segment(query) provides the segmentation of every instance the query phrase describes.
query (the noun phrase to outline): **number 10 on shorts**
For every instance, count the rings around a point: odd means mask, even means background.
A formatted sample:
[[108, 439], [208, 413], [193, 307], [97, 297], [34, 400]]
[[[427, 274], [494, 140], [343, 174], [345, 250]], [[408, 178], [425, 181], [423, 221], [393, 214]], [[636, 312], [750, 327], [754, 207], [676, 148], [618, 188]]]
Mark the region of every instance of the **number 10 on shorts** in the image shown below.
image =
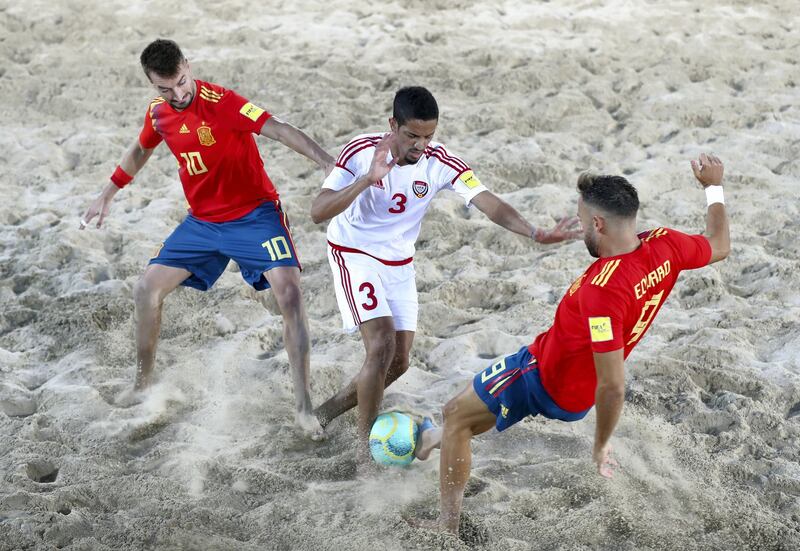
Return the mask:
[[270, 256], [271, 261], [275, 262], [275, 261], [293, 257], [287, 241], [284, 236], [277, 236], [261, 244], [266, 249]]

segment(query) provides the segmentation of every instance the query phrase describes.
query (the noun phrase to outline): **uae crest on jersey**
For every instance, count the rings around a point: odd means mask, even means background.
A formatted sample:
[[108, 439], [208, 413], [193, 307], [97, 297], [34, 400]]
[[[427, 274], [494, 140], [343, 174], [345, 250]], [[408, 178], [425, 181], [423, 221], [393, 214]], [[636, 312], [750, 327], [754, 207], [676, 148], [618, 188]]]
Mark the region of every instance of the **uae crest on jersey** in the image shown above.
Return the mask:
[[429, 184], [423, 181], [414, 181], [412, 187], [413, 191], [418, 198], [423, 198], [427, 194], [429, 190]]
[[210, 146], [216, 143], [216, 142], [211, 132], [211, 128], [208, 126], [200, 126], [197, 130], [198, 137], [201, 145], [206, 146]]

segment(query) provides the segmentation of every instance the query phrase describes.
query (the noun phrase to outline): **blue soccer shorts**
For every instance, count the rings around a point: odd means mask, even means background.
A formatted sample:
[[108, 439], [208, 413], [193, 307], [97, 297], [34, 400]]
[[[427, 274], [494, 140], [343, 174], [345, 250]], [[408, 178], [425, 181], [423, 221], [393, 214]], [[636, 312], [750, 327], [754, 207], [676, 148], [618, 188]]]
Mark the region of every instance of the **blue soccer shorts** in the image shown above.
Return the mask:
[[496, 429], [502, 431], [528, 416], [542, 415], [547, 418], [568, 421], [576, 421], [582, 419], [591, 408], [577, 413], [561, 409], [547, 393], [542, 385], [538, 370], [538, 362], [525, 345], [517, 353], [505, 357], [477, 374], [473, 380], [473, 388], [477, 394], [496, 417]]
[[288, 219], [281, 209], [278, 201], [264, 203], [243, 217], [231, 221], [216, 223], [202, 221], [189, 214], [164, 242], [156, 255], [148, 263], [186, 269], [192, 274], [181, 284], [204, 291], [212, 287], [225, 270], [230, 260], [234, 260], [239, 266], [243, 279], [257, 290], [263, 290], [270, 287], [263, 273], [275, 267], [301, 267], [289, 229]]

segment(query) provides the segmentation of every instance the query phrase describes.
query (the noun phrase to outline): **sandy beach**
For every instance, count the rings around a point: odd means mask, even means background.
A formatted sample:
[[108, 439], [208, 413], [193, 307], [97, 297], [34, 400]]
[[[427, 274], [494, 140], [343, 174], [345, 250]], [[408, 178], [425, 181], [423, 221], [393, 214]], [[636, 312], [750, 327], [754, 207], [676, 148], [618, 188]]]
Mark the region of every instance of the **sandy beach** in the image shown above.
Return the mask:
[[[241, 0], [167, 2], [0, 0], [0, 192], [0, 551], [29, 549], [110, 550], [468, 550], [795, 550], [800, 548], [800, 145], [800, 7], [795, 0], [671, 2], [645, 0], [477, 1], [411, 0], [370, 5], [346, 0], [248, 3]], [[334, 156], [353, 135], [387, 129], [394, 92], [404, 84], [431, 89], [442, 109], [436, 138], [471, 165], [483, 183], [539, 226], [576, 211], [576, 176], [585, 169], [625, 175], [640, 191], [639, 229], [667, 226], [698, 234], [704, 229], [705, 196], [692, 177], [689, 161], [706, 150], [726, 162], [725, 191], [734, 250], [726, 261], [683, 275], [653, 326], [626, 363], [626, 406], [612, 443], [622, 468], [612, 481], [599, 477], [590, 459], [595, 415], [571, 424], [537, 418], [475, 439], [472, 477], [467, 488], [461, 538], [410, 528], [404, 516], [432, 517], [438, 509], [438, 451], [431, 460], [364, 479], [355, 475], [355, 413], [332, 422], [322, 444], [303, 439], [293, 424], [292, 386], [277, 305], [271, 295], [248, 290], [233, 264], [209, 293], [181, 288], [167, 298], [156, 370], [158, 381], [143, 403], [124, 408], [116, 399], [132, 385], [135, 361], [132, 289], [151, 255], [187, 213], [173, 155], [162, 144], [133, 184], [119, 193], [104, 228], [78, 231], [78, 221], [140, 130], [148, 103], [156, 95], [138, 64], [140, 51], [158, 36], [178, 41], [198, 77], [232, 89], [311, 135]], [[550, 324], [560, 297], [592, 260], [581, 241], [546, 247], [505, 232], [451, 193], [439, 196], [426, 216], [415, 257], [421, 311], [409, 372], [387, 390], [384, 407], [430, 414], [440, 423], [441, 407], [479, 370], [530, 341]], [[287, 211], [304, 270], [302, 280], [312, 339], [311, 374], [314, 405], [327, 398], [360, 369], [364, 349], [358, 336], [343, 334], [326, 255], [325, 224], [314, 225], [308, 212], [324, 176], [314, 165], [281, 145], [259, 137], [259, 148]]]

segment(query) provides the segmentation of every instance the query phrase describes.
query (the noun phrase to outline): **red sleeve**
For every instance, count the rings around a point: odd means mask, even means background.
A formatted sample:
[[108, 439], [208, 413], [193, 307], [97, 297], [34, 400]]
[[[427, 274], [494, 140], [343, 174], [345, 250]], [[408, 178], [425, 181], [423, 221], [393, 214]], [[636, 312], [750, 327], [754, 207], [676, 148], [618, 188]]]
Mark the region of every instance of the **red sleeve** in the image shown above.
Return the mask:
[[712, 253], [711, 246], [707, 238], [702, 235], [688, 235], [673, 229], [668, 229], [667, 237], [677, 259], [680, 264], [679, 268], [682, 270], [687, 269], [694, 269], [706, 266], [710, 262]]
[[225, 90], [222, 98], [217, 106], [221, 115], [220, 120], [234, 130], [258, 134], [265, 123], [272, 115], [262, 108], [252, 103], [247, 99], [230, 90]]
[[152, 121], [149, 109], [145, 117], [144, 124], [139, 136], [139, 144], [145, 149], [152, 149], [159, 145], [164, 138], [155, 130], [153, 121]]
[[626, 301], [624, 295], [612, 288], [602, 288], [591, 285], [587, 285], [581, 292], [579, 298], [581, 331], [588, 331], [593, 352], [602, 353], [617, 350], [624, 347], [623, 332], [623, 323], [626, 310]]

